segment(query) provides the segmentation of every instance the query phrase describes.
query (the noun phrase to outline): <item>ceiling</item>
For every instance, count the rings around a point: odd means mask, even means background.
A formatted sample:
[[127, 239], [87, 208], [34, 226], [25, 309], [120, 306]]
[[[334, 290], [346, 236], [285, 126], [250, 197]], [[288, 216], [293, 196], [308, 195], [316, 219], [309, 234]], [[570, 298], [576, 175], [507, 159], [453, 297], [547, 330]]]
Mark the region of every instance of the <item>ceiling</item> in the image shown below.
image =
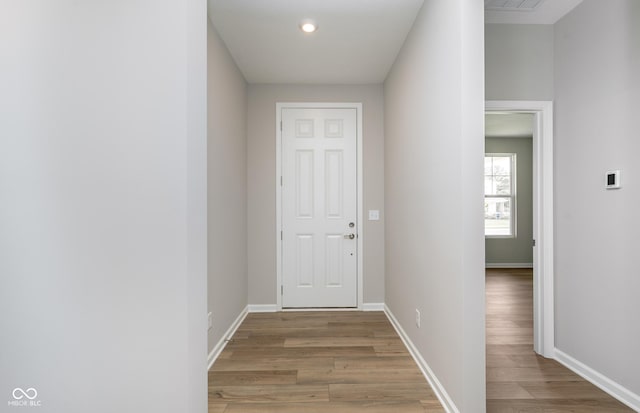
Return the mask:
[[529, 138], [533, 136], [533, 114], [527, 113], [490, 113], [485, 115], [485, 137], [497, 137], [520, 138]]
[[[332, 84], [377, 84], [383, 82], [398, 54], [424, 0], [208, 0], [208, 14], [214, 26], [248, 83]], [[583, 0], [485, 0], [485, 19], [487, 23], [553, 24]], [[315, 19], [319, 28], [315, 33], [305, 34], [298, 27], [301, 21], [308, 18]]]
[[[246, 79], [250, 83], [339, 84], [357, 84], [380, 83], [384, 81], [409, 31], [424, 0], [208, 0], [209, 15], [214, 25]], [[300, 21], [306, 18], [315, 19], [319, 28], [315, 33], [305, 34], [298, 27]]]
[[554, 24], [561, 18], [580, 4], [584, 0], [485, 0], [485, 23], [512, 24]]

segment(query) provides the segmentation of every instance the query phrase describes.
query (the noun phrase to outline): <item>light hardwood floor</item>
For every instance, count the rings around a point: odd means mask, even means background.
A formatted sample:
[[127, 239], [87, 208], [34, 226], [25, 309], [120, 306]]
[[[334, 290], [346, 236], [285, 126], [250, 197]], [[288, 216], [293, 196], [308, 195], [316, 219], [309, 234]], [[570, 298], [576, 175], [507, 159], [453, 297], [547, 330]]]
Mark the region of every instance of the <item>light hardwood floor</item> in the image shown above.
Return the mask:
[[381, 312], [285, 312], [281, 313], [254, 313], [248, 315], [209, 373], [209, 413], [344, 413], [359, 412], [382, 413], [440, 413], [445, 412], [385, 315]]
[[[358, 412], [381, 413], [443, 413], [442, 407], [384, 314], [380, 312], [287, 312], [249, 314], [209, 372], [209, 413], [345, 413]], [[533, 351], [532, 270], [487, 270], [487, 325], [487, 413], [590, 413], [631, 412], [628, 408], [556, 362], [536, 355]]]
[[533, 284], [532, 269], [506, 270], [488, 270], [486, 274], [486, 332], [487, 354], [487, 413], [540, 413], [545, 412], [562, 413], [566, 412], [585, 413], [630, 412], [633, 411], [607, 394], [556, 362], [537, 355], [533, 351]]

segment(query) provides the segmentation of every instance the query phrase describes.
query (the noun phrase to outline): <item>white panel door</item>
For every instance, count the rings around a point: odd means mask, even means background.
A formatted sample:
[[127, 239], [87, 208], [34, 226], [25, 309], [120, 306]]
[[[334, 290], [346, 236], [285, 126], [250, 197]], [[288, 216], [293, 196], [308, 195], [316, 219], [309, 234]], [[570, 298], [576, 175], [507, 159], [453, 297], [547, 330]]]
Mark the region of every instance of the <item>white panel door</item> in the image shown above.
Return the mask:
[[357, 132], [357, 109], [299, 108], [282, 108], [282, 272], [283, 290], [282, 303], [284, 308], [337, 307], [357, 307], [357, 301]]

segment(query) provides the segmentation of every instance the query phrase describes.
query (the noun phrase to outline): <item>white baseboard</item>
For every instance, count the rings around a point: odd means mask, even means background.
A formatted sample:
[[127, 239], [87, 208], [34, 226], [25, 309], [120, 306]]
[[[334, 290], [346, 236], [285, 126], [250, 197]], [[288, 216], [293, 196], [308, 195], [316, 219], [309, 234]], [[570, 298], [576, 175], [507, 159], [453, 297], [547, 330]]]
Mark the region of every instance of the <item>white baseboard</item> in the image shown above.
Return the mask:
[[485, 263], [485, 268], [533, 268], [533, 263]]
[[363, 303], [362, 306], [362, 311], [384, 311], [385, 309], [385, 304], [383, 303]]
[[248, 312], [251, 313], [262, 313], [273, 312], [277, 312], [277, 306], [276, 304], [266, 305], [250, 305], [252, 304], [248, 305]]
[[556, 348], [555, 351], [555, 359], [566, 367], [582, 377], [631, 408], [636, 411], [640, 411], [640, 395], [636, 394], [586, 365]]
[[425, 377], [447, 413], [460, 413], [457, 407], [446, 391], [444, 387], [416, 348], [395, 317], [389, 308], [384, 304], [384, 309], [385, 313], [407, 348]]
[[208, 370], [210, 370], [216, 360], [226, 345], [228, 339], [232, 337], [247, 315], [248, 313], [248, 307], [245, 307], [227, 330], [223, 335], [219, 341], [214, 347], [208, 356]]

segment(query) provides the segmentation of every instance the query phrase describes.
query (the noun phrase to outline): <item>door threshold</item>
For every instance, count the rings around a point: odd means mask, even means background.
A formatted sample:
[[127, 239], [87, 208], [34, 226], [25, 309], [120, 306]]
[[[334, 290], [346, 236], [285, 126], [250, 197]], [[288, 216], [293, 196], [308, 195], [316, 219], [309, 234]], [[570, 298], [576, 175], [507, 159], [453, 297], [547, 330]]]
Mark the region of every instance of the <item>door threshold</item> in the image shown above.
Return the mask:
[[357, 307], [311, 307], [307, 308], [303, 307], [298, 308], [298, 307], [294, 308], [290, 307], [291, 308], [282, 308], [281, 312], [320, 312], [343, 311], [359, 311]]

